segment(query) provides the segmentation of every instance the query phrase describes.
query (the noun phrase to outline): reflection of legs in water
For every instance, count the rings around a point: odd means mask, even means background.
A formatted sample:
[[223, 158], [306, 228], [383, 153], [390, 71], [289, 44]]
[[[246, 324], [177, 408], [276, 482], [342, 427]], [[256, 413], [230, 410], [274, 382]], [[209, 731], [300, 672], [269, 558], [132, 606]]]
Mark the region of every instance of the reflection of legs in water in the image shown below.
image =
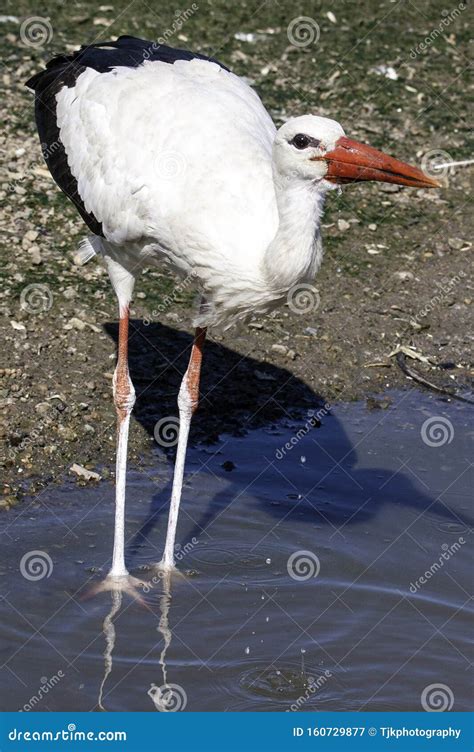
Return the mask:
[[166, 685], [167, 681], [166, 664], [165, 660], [167, 651], [171, 643], [172, 633], [169, 627], [169, 611], [171, 603], [171, 582], [170, 573], [165, 571], [163, 579], [163, 584], [164, 592], [160, 599], [160, 620], [157, 630], [163, 635], [164, 645], [160, 657], [160, 665], [162, 666], [163, 680], [163, 684]]
[[114, 618], [121, 608], [123, 596], [121, 590], [115, 590], [111, 592], [112, 603], [112, 607], [110, 611], [104, 619], [103, 624], [103, 631], [105, 639], [104, 662], [104, 675], [99, 690], [98, 705], [101, 710], [107, 710], [103, 705], [103, 693], [105, 684], [108, 677], [112, 670], [113, 663], [112, 658], [113, 651], [115, 646], [116, 632], [114, 624]]
[[178, 685], [168, 682], [168, 674], [166, 664], [166, 655], [172, 639], [172, 632], [169, 626], [169, 612], [171, 604], [171, 582], [173, 575], [173, 571], [164, 571], [162, 579], [163, 587], [163, 593], [160, 598], [160, 618], [157, 630], [163, 636], [164, 644], [160, 656], [159, 661], [162, 671], [162, 681], [160, 686], [154, 683], [152, 683], [147, 693], [153, 701], [158, 711], [165, 712], [169, 712], [179, 710], [183, 710], [187, 702], [187, 698], [183, 688]]
[[[115, 587], [107, 580], [99, 585], [97, 592], [111, 590], [111, 608], [103, 620], [103, 632], [105, 640], [104, 659], [104, 674], [99, 688], [98, 703], [99, 710], [105, 711], [104, 700], [104, 690], [106, 682], [113, 669], [113, 656], [116, 640], [115, 618], [120, 611], [123, 601], [123, 592], [131, 592], [134, 598], [144, 603], [133, 588], [126, 584], [128, 578], [122, 583], [115, 583]], [[172, 702], [172, 686], [167, 683], [166, 654], [171, 643], [172, 635], [169, 625], [169, 613], [171, 602], [171, 572], [164, 572], [160, 578], [163, 588], [163, 593], [160, 597], [160, 617], [157, 631], [163, 636], [164, 644], [159, 659], [159, 663], [162, 669], [162, 678], [161, 687], [152, 684], [148, 693], [158, 707], [163, 710], [171, 709], [167, 706]], [[149, 592], [147, 583], [140, 583], [146, 592]]]

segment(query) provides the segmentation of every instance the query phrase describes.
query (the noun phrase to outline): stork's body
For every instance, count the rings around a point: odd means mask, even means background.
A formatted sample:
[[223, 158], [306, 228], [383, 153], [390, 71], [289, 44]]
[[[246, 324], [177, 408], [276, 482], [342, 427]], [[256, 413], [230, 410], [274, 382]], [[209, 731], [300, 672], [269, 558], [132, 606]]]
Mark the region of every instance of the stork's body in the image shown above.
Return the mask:
[[135, 397], [127, 366], [128, 311], [136, 278], [143, 267], [153, 265], [168, 266], [194, 281], [203, 298], [194, 323], [198, 327], [189, 365], [179, 393], [180, 429], [168, 532], [162, 566], [171, 568], [190, 419], [198, 403], [199, 375], [206, 327], [217, 324], [229, 324], [252, 313], [264, 313], [281, 303], [294, 285], [313, 280], [323, 258], [319, 227], [326, 193], [340, 181], [371, 179], [428, 187], [435, 184], [419, 171], [347, 138], [337, 122], [310, 115], [291, 120], [277, 130], [256, 93], [246, 83], [217, 62], [188, 53], [125, 36], [111, 45], [87, 47], [71, 56], [58, 58], [28, 83], [36, 92], [36, 117], [45, 157], [54, 179], [74, 202], [93, 234], [85, 243], [85, 254], [99, 252], [104, 259], [119, 302], [120, 318], [118, 361], [113, 385], [118, 416], [117, 487], [114, 557], [111, 573], [114, 577], [125, 576], [124, 545], [125, 483], [128, 425]]

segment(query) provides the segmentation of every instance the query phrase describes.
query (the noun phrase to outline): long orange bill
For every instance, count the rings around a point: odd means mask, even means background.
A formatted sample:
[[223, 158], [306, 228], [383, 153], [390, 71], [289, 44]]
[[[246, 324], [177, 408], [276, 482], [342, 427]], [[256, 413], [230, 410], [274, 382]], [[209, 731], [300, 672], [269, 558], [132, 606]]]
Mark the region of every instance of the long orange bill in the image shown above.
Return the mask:
[[328, 170], [326, 178], [332, 182], [343, 183], [372, 180], [422, 188], [440, 187], [441, 185], [438, 181], [430, 177], [417, 168], [394, 158], [370, 146], [343, 136], [336, 141], [336, 146], [331, 152], [327, 152], [322, 158], [328, 162]]

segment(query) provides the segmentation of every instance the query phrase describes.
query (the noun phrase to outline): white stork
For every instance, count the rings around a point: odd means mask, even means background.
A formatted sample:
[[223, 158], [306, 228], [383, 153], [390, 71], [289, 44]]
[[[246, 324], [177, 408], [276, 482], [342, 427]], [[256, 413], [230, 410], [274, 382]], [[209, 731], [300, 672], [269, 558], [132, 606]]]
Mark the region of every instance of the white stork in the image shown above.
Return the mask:
[[26, 84], [35, 91], [36, 121], [45, 159], [53, 178], [74, 204], [93, 234], [85, 242], [85, 255], [101, 254], [118, 300], [120, 320], [117, 363], [112, 385], [118, 420], [116, 468], [116, 503], [113, 560], [109, 576], [116, 581], [127, 576], [124, 554], [124, 529], [127, 447], [130, 415], [136, 398], [127, 360], [129, 309], [136, 278], [143, 266], [166, 265], [184, 275], [192, 275], [203, 299], [194, 321], [196, 335], [178, 397], [180, 424], [166, 543], [160, 567], [169, 572], [174, 566], [174, 546], [190, 421], [198, 405], [200, 370], [207, 327], [223, 323], [228, 325], [253, 313], [264, 313], [283, 303], [291, 287], [314, 280], [322, 260], [320, 225], [326, 193], [340, 184], [364, 180], [375, 180], [427, 188], [439, 185], [420, 170], [361, 143], [348, 139], [338, 122], [311, 114], [290, 119], [278, 131], [255, 91], [223, 65], [204, 56], [123, 35], [115, 42], [86, 46], [74, 54], [56, 57]]

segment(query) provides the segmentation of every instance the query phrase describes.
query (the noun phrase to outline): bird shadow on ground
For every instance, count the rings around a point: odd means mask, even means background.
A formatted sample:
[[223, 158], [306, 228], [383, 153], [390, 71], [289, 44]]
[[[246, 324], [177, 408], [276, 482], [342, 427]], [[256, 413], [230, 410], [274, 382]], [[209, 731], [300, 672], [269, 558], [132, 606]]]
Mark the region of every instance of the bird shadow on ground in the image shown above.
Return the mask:
[[[223, 432], [242, 436], [247, 429], [265, 426], [280, 418], [295, 417], [306, 409], [323, 407], [324, 397], [315, 393], [308, 385], [285, 369], [253, 358], [250, 353], [245, 356], [209, 339], [205, 343], [201, 382], [199, 410], [191, 425], [190, 444], [200, 441], [215, 443]], [[129, 353], [129, 367], [137, 398], [133, 413], [135, 419], [153, 436], [156, 423], [160, 418], [178, 415], [177, 397], [183, 374], [187, 367], [192, 341], [191, 334], [157, 323], [146, 325], [136, 319], [130, 322]], [[118, 324], [106, 323], [104, 329], [117, 345]]]
[[[289, 452], [283, 457], [276, 457], [272, 436], [280, 434], [282, 446], [308, 425], [309, 416], [323, 408], [324, 398], [288, 370], [239, 353], [208, 339], [205, 348], [201, 385], [201, 403], [191, 427], [190, 445], [209, 445], [206, 461], [213, 447], [219, 452], [219, 437], [224, 434], [243, 437], [251, 429], [262, 429], [269, 438], [267, 452], [265, 442], [260, 444], [262, 451], [255, 456], [255, 476], [264, 466], [268, 468], [268, 486], [277, 492], [278, 502], [271, 498], [271, 493], [258, 500], [269, 516], [290, 522], [328, 524], [337, 529], [358, 523], [365, 523], [377, 514], [383, 504], [410, 506], [416, 515], [426, 513], [454, 524], [471, 525], [472, 521], [453, 512], [440, 500], [433, 499], [431, 493], [403, 465], [397, 473], [385, 468], [360, 466], [361, 450], [365, 458], [369, 447], [362, 442], [359, 449], [352, 445], [341, 422], [330, 410], [322, 415], [322, 426], [310, 427], [304, 437], [311, 447], [311, 472], [302, 473]], [[137, 397], [133, 416], [152, 437], [158, 420], [177, 415], [177, 393], [189, 359], [192, 335], [158, 323], [148, 324], [135, 320], [130, 325], [129, 366]], [[192, 511], [194, 526], [187, 538], [199, 537], [242, 491], [242, 477], [237, 483], [233, 481], [233, 464], [240, 465], [234, 442], [229, 462], [218, 461], [217, 472], [223, 473], [219, 491], [210, 495], [206, 508]], [[131, 561], [160, 521], [165, 528], [172, 483], [168, 482], [151, 500], [147, 516], [128, 547], [127, 556]], [[118, 326], [114, 323], [107, 323], [104, 330], [117, 344]], [[393, 421], [389, 412], [382, 415], [380, 421]], [[204, 461], [199, 472], [211, 473]], [[174, 463], [174, 452], [169, 450], [169, 462]], [[399, 448], [394, 431], [394, 452]], [[183, 499], [186, 504], [187, 490], [184, 486]], [[215, 478], [216, 466], [214, 462], [212, 472]]]

